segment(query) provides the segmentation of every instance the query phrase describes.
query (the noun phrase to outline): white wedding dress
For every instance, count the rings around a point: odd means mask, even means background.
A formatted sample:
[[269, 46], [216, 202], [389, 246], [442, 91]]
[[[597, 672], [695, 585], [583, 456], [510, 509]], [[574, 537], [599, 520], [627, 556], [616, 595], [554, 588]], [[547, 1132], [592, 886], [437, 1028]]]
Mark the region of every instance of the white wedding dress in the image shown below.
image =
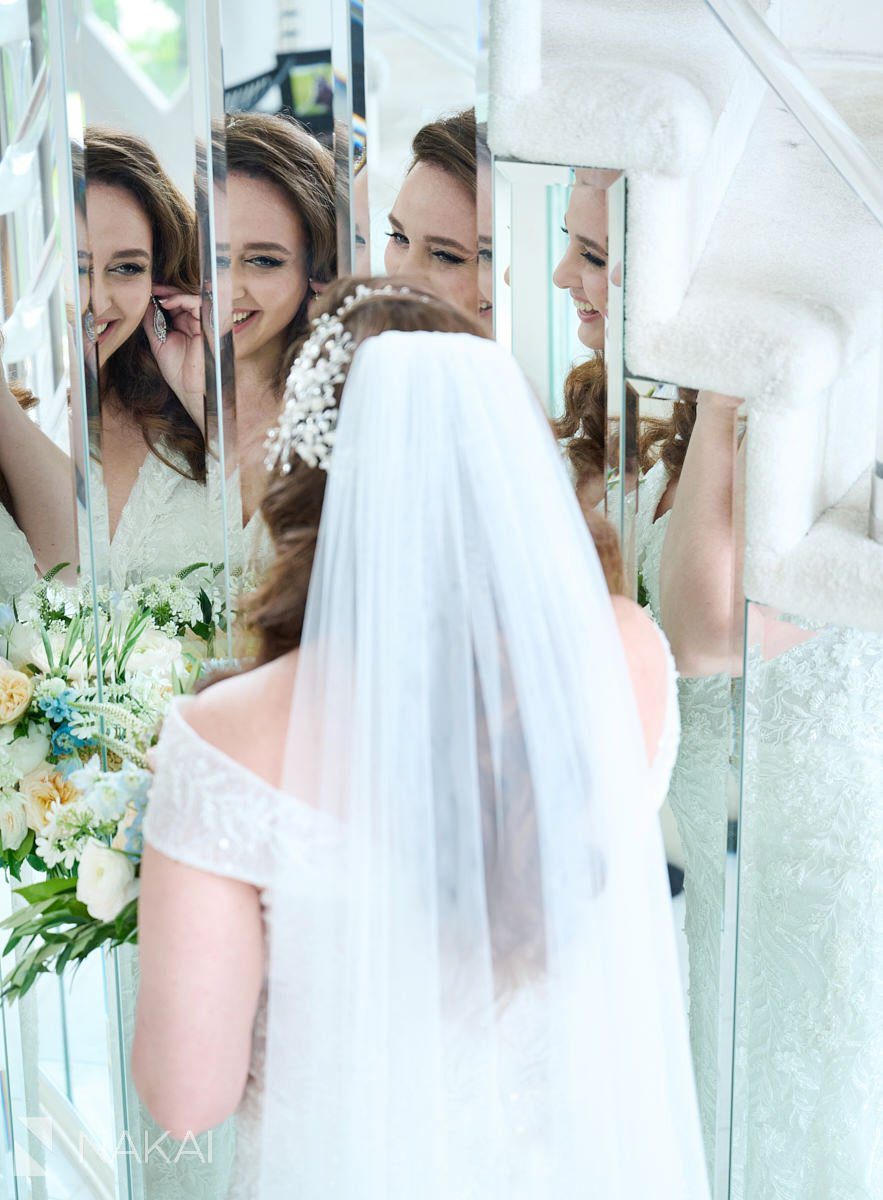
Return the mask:
[[[212, 468], [207, 485], [200, 484], [173, 470], [153, 453], [149, 453], [139, 472], [110, 543], [110, 582], [114, 590], [150, 577], [169, 577], [196, 563], [222, 564], [225, 560], [225, 532], [220, 488]], [[228, 1185], [234, 1141], [232, 1121], [191, 1143], [180, 1145], [162, 1138], [163, 1131], [156, 1126], [128, 1081], [128, 1134], [138, 1154], [133, 1166], [133, 1200], [176, 1200], [185, 1194], [190, 1200], [214, 1200], [225, 1194]], [[231, 514], [226, 534], [231, 571], [251, 566], [257, 569], [267, 556], [265, 530], [258, 512], [244, 530]], [[129, 1048], [134, 1033], [135, 1009], [140, 977], [136, 952], [127, 946], [118, 953], [124, 1045]], [[100, 545], [107, 546], [107, 508], [101, 501], [94, 506], [93, 525]], [[101, 496], [101, 467], [93, 463], [94, 495]], [[232, 513], [238, 501], [238, 492], [228, 488], [228, 508]], [[154, 1147], [159, 1139], [160, 1147], [145, 1154], [145, 1145]]]
[[[859, 630], [830, 627], [769, 660], [751, 652], [747, 666], [736, 1017], [732, 1194], [735, 1200], [867, 1200], [883, 1196], [883, 886], [883, 637]], [[717, 675], [679, 681], [683, 735], [669, 798], [680, 828], [685, 857], [686, 928], [690, 959], [690, 1032], [707, 1152], [714, 1144], [718, 1069], [721, 930], [729, 795], [738, 783], [741, 750], [738, 731], [742, 680]], [[652, 521], [669, 478], [658, 464], [642, 482], [638, 523], [639, 568], [654, 616], [659, 614], [659, 571], [668, 516]]]
[[[335, 857], [335, 838], [329, 836], [328, 817], [276, 790], [213, 745], [201, 738], [186, 721], [186, 701], [177, 703], [168, 714], [156, 755], [156, 773], [145, 823], [145, 837], [159, 851], [194, 868], [250, 882], [260, 890], [267, 941], [274, 908], [270, 886], [279, 845], [298, 845], [299, 857], [286, 868], [299, 874], [303, 887], [326, 890], [340, 862]], [[532, 1017], [534, 986], [521, 989], [498, 1017], [505, 1042], [517, 1048], [518, 1076], [500, 1082], [506, 1091], [505, 1106], [514, 1131], [520, 1136], [523, 1161], [512, 1169], [520, 1177], [519, 1192], [505, 1191], [506, 1200], [540, 1200], [541, 1193], [530, 1188], [536, 1157], [544, 1152], [535, 1135], [540, 1119], [531, 1100], [532, 1080], [542, 1073], [543, 1039]], [[262, 993], [253, 1033], [253, 1050], [247, 1086], [235, 1118], [237, 1133], [233, 1176], [228, 1200], [252, 1200], [258, 1194], [267, 992]], [[669, 655], [669, 693], [664, 732], [646, 784], [646, 803], [658, 809], [665, 797], [678, 746], [678, 715], [674, 667]], [[470, 1097], [467, 1088], [462, 1097], [463, 1123], [469, 1123]], [[469, 1061], [468, 1027], [463, 1029], [463, 1060]], [[470, 1164], [463, 1163], [465, 1189]], [[204, 1195], [187, 1188], [188, 1198]], [[658, 851], [660, 845], [653, 840], [650, 852]], [[328, 1156], [334, 1156], [334, 1146], [327, 1147]], [[294, 841], [281, 831], [296, 834]]]
[[[171, 577], [194, 563], [227, 564], [232, 572], [260, 572], [272, 557], [269, 537], [260, 512], [256, 512], [243, 528], [236, 475], [230, 477], [226, 491], [227, 522], [224, 518], [224, 503], [216, 464], [210, 464], [207, 484], [201, 484], [179, 473], [152, 452], [147, 455], [124, 506], [110, 545], [110, 582], [115, 590], [149, 577]], [[108, 525], [100, 464], [92, 463], [94, 507], [92, 524], [98, 547], [108, 546]], [[167, 447], [164, 452], [186, 469], [186, 463]]]
[[33, 584], [36, 578], [36, 571], [33, 554], [24, 535], [6, 509], [0, 504], [0, 603], [6, 604], [11, 602]]

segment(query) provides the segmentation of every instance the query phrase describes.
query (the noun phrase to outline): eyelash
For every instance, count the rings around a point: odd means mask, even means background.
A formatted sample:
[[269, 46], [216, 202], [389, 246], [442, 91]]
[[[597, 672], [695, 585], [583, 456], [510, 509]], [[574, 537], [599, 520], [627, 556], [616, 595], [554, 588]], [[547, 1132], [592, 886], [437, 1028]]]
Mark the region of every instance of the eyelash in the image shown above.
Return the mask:
[[[438, 250], [431, 252], [432, 256], [446, 265], [462, 265], [470, 261], [455, 255], [447, 251]], [[390, 239], [398, 246], [403, 247], [409, 245], [407, 237], [398, 231], [388, 231], [385, 236]]]
[[262, 269], [274, 269], [284, 265], [284, 260], [265, 255], [258, 255], [245, 260], [249, 265], [253, 265]]
[[[135, 263], [123, 263], [109, 269], [109, 273], [114, 273], [119, 274], [124, 278], [131, 278], [145, 274], [147, 269], [144, 265]], [[88, 278], [91, 274], [91, 268], [86, 266], [78, 266], [78, 274], [80, 278]]]
[[[580, 252], [580, 256], [591, 265], [602, 269], [606, 267], [606, 261], [598, 256], [587, 251], [585, 252]], [[566, 227], [562, 225], [560, 231], [569, 237], [569, 232]]]

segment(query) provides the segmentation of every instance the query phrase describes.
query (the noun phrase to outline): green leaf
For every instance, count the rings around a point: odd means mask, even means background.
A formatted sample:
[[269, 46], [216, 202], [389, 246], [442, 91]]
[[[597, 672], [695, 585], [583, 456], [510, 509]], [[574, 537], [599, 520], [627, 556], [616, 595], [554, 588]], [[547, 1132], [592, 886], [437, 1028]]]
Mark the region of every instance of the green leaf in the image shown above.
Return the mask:
[[[76, 876], [66, 876], [47, 880], [34, 884], [14, 889], [16, 893], [29, 903], [33, 903], [66, 891], [76, 891], [77, 881]], [[0, 922], [1, 928], [5, 922]]]
[[211, 625], [213, 616], [213, 607], [210, 599], [204, 589], [201, 589], [198, 597], [203, 621], [207, 625]]
[[56, 668], [55, 660], [50, 640], [45, 626], [41, 624], [40, 631], [43, 644], [50, 672], [54, 672]]
[[52, 568], [42, 576], [42, 583], [45, 584], [50, 582], [62, 571], [71, 565], [69, 562], [63, 562], [58, 564]]
[[194, 563], [183, 569], [177, 573], [177, 578], [183, 580], [196, 571], [200, 569], [209, 567], [211, 565], [207, 562], [201, 562], [199, 563]]
[[30, 855], [35, 843], [36, 837], [34, 830], [29, 830], [27, 835], [20, 845], [14, 852], [14, 861], [19, 864]]

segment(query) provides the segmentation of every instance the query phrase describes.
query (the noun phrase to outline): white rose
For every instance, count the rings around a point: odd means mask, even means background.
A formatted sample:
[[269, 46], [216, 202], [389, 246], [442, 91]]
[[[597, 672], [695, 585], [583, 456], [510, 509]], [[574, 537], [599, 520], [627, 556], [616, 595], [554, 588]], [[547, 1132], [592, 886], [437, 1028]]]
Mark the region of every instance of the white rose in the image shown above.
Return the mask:
[[139, 639], [128, 661], [127, 668], [128, 673], [159, 674], [170, 677], [175, 669], [182, 669], [184, 664], [181, 642], [155, 629], [149, 629]]
[[9, 726], [0, 726], [0, 744], [14, 768], [22, 777], [34, 771], [43, 764], [50, 751], [50, 739], [43, 731], [31, 725], [27, 735], [13, 740], [13, 729]]
[[101, 921], [112, 921], [138, 892], [138, 885], [133, 864], [127, 856], [96, 841], [89, 841], [80, 858], [77, 870], [78, 876], [76, 894], [78, 900], [85, 904], [90, 915]]
[[[63, 652], [66, 640], [66, 634], [59, 632], [48, 633], [48, 638], [53, 655], [54, 667], [50, 667], [42, 637], [32, 643], [24, 656], [23, 661], [33, 664], [41, 673], [48, 674], [50, 670], [57, 669]], [[68, 680], [75, 684], [81, 684], [87, 682], [87, 669], [84, 657], [80, 654], [74, 662], [64, 668], [63, 673]]]
[[25, 805], [19, 795], [7, 793], [0, 795], [0, 845], [5, 850], [17, 850], [28, 833], [28, 826]]

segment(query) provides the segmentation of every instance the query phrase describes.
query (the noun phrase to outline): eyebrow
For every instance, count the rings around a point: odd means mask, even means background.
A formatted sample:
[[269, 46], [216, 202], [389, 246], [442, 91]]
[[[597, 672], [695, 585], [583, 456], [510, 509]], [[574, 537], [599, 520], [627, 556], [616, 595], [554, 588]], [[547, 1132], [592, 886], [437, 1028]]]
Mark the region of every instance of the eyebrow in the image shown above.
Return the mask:
[[269, 242], [253, 242], [245, 244], [244, 250], [271, 250], [287, 254], [291, 251], [285, 246], [279, 243]]
[[[471, 256], [474, 252], [469, 249], [454, 239], [433, 235], [426, 235], [423, 240], [427, 243], [455, 248], [467, 256]], [[393, 214], [389, 214], [388, 218], [390, 223], [398, 232], [405, 233], [404, 227]]]
[[133, 258], [141, 258], [149, 260], [150, 254], [142, 248], [128, 248], [118, 250], [113, 253], [112, 258], [122, 257]]
[[578, 235], [574, 235], [575, 239], [585, 247], [590, 249], [602, 256], [606, 257], [607, 253], [607, 248], [592, 240], [577, 234]]

